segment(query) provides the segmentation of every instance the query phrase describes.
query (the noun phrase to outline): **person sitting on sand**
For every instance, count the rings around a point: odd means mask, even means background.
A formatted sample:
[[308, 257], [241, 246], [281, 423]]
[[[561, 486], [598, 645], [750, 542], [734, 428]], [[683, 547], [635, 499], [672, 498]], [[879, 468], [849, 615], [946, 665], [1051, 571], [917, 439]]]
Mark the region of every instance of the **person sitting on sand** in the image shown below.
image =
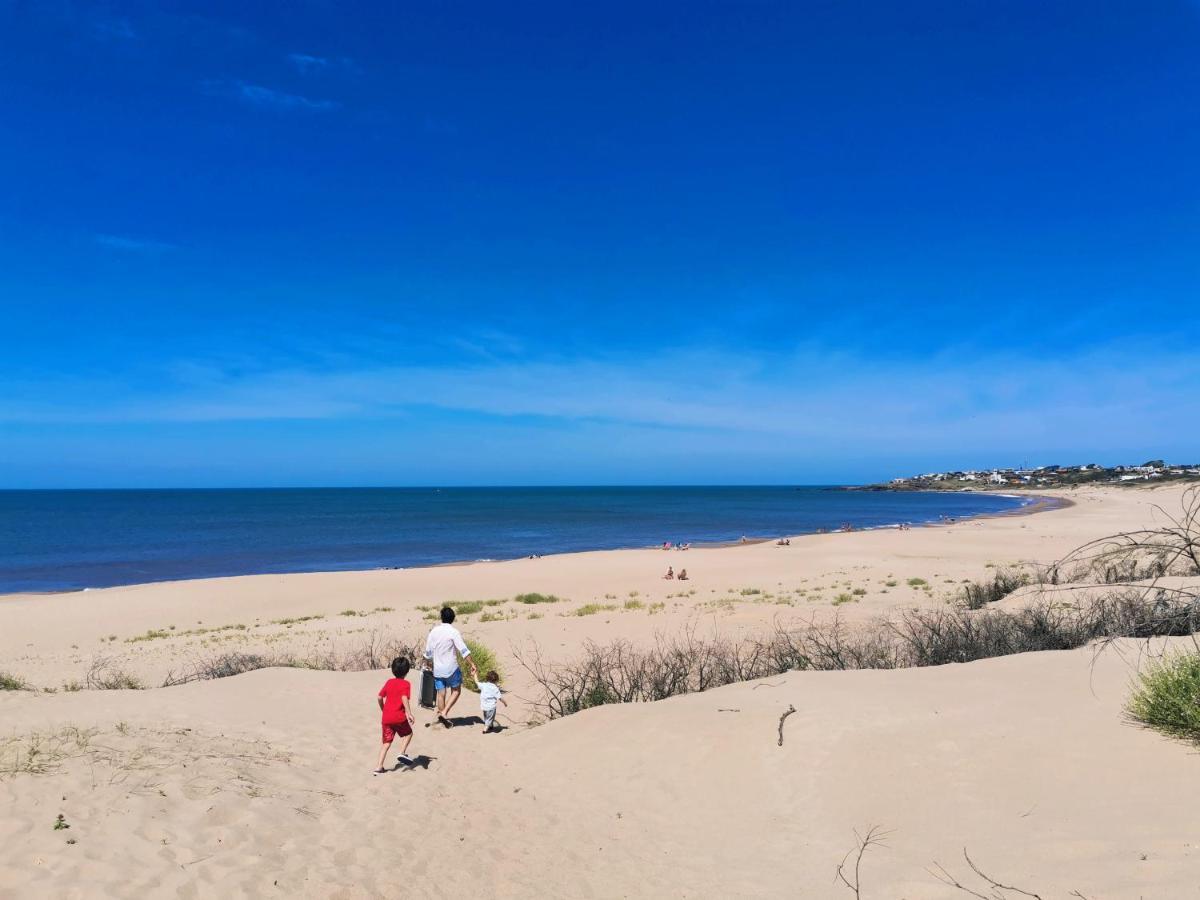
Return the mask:
[[398, 657], [391, 662], [392, 678], [388, 679], [380, 690], [377, 699], [382, 715], [382, 746], [375, 774], [385, 773], [384, 763], [387, 753], [397, 735], [404, 739], [397, 758], [399, 762], [409, 765], [413, 762], [406, 754], [413, 735], [412, 725], [414, 721], [410, 708], [411, 686], [406, 677], [412, 667], [406, 658]]
[[673, 567], [669, 566], [667, 571], [663, 578], [667, 580], [671, 580], [675, 578], [674, 572], [673, 571]]
[[497, 712], [497, 702], [508, 705], [502, 696], [502, 692], [498, 685], [499, 679], [498, 673], [493, 670], [488, 672], [485, 680], [476, 682], [479, 689], [481, 710], [484, 723], [484, 734], [501, 730], [494, 725]]
[[461, 695], [462, 673], [458, 660], [459, 656], [468, 663], [474, 677], [478, 679], [477, 668], [460, 633], [453, 625], [455, 614], [452, 608], [446, 606], [440, 612], [441, 623], [433, 628], [428, 635], [425, 649], [426, 665], [431, 666], [437, 693], [437, 720], [447, 728], [453, 727], [449, 713]]
[[678, 576], [678, 580], [688, 580], [687, 570], [682, 568]]

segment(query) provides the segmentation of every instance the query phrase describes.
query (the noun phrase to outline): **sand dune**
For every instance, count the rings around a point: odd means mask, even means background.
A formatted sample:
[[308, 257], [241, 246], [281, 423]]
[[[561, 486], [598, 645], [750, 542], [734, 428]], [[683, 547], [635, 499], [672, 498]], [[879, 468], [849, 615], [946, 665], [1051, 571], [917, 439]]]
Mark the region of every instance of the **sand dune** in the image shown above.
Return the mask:
[[[1045, 897], [1179, 897], [1195, 895], [1200, 881], [1198, 758], [1193, 748], [1124, 723], [1121, 709], [1144, 647], [1124, 641], [1097, 656], [1090, 650], [1025, 655], [932, 669], [791, 674], [652, 704], [599, 708], [533, 728], [518, 698], [500, 735], [419, 726], [412, 750], [422, 765], [376, 777], [369, 773], [379, 736], [374, 696], [384, 674], [271, 669], [152, 691], [0, 692], [0, 872], [0, 897], [117, 896], [490, 897], [851, 897], [834, 879], [835, 868], [861, 832], [878, 825], [889, 835], [863, 859], [863, 897], [965, 897], [930, 873], [937, 863], [969, 887], [985, 889], [962, 856], [964, 846], [985, 873]], [[150, 682], [195, 654], [236, 649], [298, 650], [360, 639], [373, 628], [423, 633], [421, 605], [539, 590], [570, 598], [463, 629], [496, 649], [517, 695], [530, 695], [509, 650], [536, 642], [551, 654], [570, 655], [585, 638], [646, 640], [689, 624], [732, 634], [833, 611], [866, 617], [897, 605], [943, 603], [962, 578], [983, 576], [986, 563], [1053, 558], [1085, 539], [1153, 520], [1153, 503], [1175, 503], [1176, 491], [1079, 493], [1077, 506], [1042, 514], [913, 531], [814, 536], [784, 548], [762, 545], [687, 553], [695, 595], [658, 579], [659, 569], [685, 555], [629, 551], [428, 570], [228, 579], [0, 600], [0, 666], [47, 688], [79, 673], [100, 648]], [[131, 634], [196, 621], [245, 623], [245, 629], [126, 642]], [[858, 602], [831, 607], [827, 585], [867, 585]], [[584, 617], [569, 614], [584, 602], [606, 602], [619, 608]], [[288, 627], [269, 620], [303, 613], [327, 616]], [[344, 618], [337, 611], [386, 605], [394, 610]], [[792, 589], [819, 583], [823, 600], [809, 601]], [[783, 746], [778, 745], [779, 716], [793, 704]], [[926, 577], [930, 590], [907, 587], [908, 577]], [[458, 713], [476, 713], [475, 697], [466, 695]], [[623, 609], [632, 590], [644, 608]]]
[[[603, 707], [537, 728], [484, 736], [475, 728], [419, 729], [412, 749], [428, 766], [375, 777], [368, 773], [375, 737], [371, 699], [379, 674], [273, 670], [153, 692], [0, 697], [6, 733], [61, 735], [60, 758], [47, 749], [47, 773], [0, 782], [0, 887], [6, 896], [287, 895], [352, 897], [477, 895], [502, 897], [835, 896], [834, 869], [859, 832], [875, 824], [889, 831], [886, 846], [869, 852], [862, 867], [866, 896], [926, 898], [959, 896], [926, 871], [937, 862], [970, 884], [963, 848], [994, 878], [1049, 896], [1180, 897], [1196, 891], [1200, 797], [1193, 749], [1123, 723], [1120, 711], [1137, 648], [1128, 644], [1094, 658], [1090, 651], [1027, 655], [958, 666], [886, 672], [798, 673], [643, 706]], [[797, 708], [778, 747], [778, 718], [791, 704]], [[53, 830], [59, 812], [72, 827]], [[8, 743], [7, 759], [28, 740]]]

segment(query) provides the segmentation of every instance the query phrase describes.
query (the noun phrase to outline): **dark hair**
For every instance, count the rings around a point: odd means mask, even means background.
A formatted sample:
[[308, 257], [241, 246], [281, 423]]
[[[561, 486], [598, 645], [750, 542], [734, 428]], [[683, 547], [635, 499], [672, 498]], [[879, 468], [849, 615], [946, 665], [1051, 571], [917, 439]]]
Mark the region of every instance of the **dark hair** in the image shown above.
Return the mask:
[[403, 657], [396, 657], [391, 664], [391, 670], [394, 677], [399, 678], [404, 678], [410, 670], [411, 666], [409, 660]]
[[494, 670], [492, 670], [487, 673], [486, 677], [486, 681], [494, 684], [499, 682], [499, 674]]
[[440, 615], [442, 623], [449, 624], [455, 620], [455, 614], [453, 609], [448, 606], [442, 608]]

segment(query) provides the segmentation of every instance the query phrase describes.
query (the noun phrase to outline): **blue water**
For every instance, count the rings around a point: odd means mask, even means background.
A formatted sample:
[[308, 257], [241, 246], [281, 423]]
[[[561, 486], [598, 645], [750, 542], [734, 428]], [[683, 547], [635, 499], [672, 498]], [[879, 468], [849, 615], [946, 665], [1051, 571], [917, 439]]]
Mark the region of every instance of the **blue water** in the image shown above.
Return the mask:
[[850, 523], [857, 527], [938, 521], [942, 515], [959, 517], [1013, 510], [1025, 501], [994, 494], [854, 492], [818, 487], [596, 487], [588, 488], [421, 488], [55, 491], [0, 491], [0, 592], [54, 591], [155, 581], [246, 574], [407, 567], [476, 559], [499, 559], [582, 550], [650, 546], [665, 541], [703, 543], [811, 532]]

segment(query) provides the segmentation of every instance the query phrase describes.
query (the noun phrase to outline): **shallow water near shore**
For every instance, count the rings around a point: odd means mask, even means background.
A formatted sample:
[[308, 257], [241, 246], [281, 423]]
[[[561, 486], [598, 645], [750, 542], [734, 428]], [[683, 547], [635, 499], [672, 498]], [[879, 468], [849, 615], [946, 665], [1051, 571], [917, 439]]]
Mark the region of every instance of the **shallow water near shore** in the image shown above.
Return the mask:
[[0, 592], [59, 591], [157, 581], [252, 574], [407, 567], [568, 552], [658, 545], [665, 541], [701, 544], [801, 534], [840, 527], [875, 528], [906, 522], [916, 525], [1019, 510], [1033, 499], [990, 493], [910, 492], [855, 492], [826, 487], [610, 487], [0, 491]]

